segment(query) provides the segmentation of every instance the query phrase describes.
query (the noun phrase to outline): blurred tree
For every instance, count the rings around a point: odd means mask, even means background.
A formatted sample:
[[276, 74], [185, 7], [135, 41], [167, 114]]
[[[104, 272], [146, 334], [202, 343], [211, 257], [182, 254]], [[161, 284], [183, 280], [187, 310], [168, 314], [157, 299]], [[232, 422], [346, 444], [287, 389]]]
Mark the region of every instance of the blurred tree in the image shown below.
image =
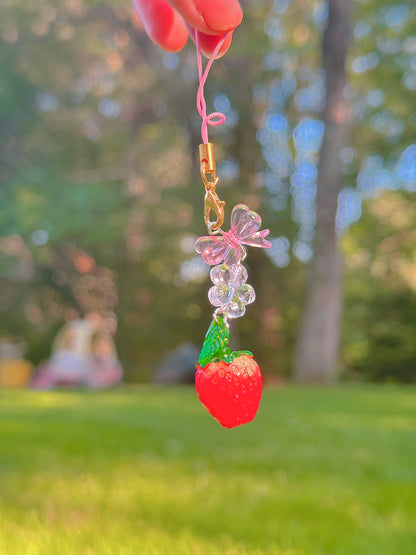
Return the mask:
[[316, 209], [316, 235], [314, 243], [314, 255], [310, 268], [306, 305], [303, 313], [295, 351], [295, 377], [298, 381], [330, 383], [336, 379], [340, 338], [342, 299], [340, 257], [335, 226], [339, 193], [342, 187], [341, 165], [339, 155], [342, 148], [346, 146], [347, 134], [350, 117], [350, 108], [344, 94], [346, 83], [346, 60], [351, 31], [351, 3], [347, 0], [328, 0], [329, 14], [323, 37], [323, 66], [326, 76], [326, 100], [322, 118], [325, 127], [318, 168]]

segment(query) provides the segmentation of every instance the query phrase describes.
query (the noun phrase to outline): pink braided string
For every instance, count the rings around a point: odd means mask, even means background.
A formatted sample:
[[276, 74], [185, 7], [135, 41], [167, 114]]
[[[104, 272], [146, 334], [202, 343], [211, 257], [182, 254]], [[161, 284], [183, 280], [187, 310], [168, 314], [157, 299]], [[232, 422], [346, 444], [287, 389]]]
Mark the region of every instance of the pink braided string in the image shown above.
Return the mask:
[[208, 74], [214, 61], [225, 41], [227, 37], [227, 34], [220, 40], [210, 57], [204, 72], [202, 70], [202, 63], [199, 39], [199, 33], [196, 29], [195, 31], [197, 54], [199, 85], [197, 93], [197, 102], [196, 102], [198, 111], [202, 119], [201, 132], [203, 143], [208, 143], [208, 125], [214, 126], [218, 126], [224, 123], [226, 119], [225, 115], [221, 112], [214, 112], [207, 115], [206, 103], [204, 95], [204, 86], [208, 76]]

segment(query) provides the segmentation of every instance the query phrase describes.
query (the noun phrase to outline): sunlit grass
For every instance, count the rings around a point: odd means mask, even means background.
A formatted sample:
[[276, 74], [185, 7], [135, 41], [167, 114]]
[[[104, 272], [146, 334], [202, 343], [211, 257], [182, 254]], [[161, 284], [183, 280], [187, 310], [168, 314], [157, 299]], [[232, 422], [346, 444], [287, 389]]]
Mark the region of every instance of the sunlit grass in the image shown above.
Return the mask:
[[199, 404], [192, 388], [176, 389], [141, 388], [105, 394], [0, 392], [0, 554], [164, 554], [385, 555], [410, 555], [416, 552], [416, 390], [396, 387], [373, 388], [305, 389], [290, 388], [265, 392], [258, 417], [253, 424], [228, 431], [217, 425]]

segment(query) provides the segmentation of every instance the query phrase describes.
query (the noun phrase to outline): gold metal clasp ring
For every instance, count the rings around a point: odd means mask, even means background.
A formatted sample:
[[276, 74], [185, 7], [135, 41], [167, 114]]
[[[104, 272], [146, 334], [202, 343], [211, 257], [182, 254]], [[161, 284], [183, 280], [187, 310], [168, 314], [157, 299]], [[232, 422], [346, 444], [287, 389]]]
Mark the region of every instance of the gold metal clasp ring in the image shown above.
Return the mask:
[[206, 174], [211, 174], [213, 179], [213, 180], [218, 179], [216, 176], [216, 165], [214, 153], [214, 144], [210, 143], [199, 144], [199, 149], [201, 168], [201, 173], [202, 177], [206, 179]]

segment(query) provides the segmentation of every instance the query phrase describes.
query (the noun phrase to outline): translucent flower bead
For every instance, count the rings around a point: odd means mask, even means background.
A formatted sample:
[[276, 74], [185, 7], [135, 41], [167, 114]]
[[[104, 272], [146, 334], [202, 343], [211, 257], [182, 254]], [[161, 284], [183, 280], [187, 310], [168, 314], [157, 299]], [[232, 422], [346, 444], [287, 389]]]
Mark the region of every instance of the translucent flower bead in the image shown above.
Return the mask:
[[246, 268], [241, 264], [235, 264], [230, 266], [224, 264], [215, 266], [211, 269], [210, 276], [214, 286], [209, 289], [208, 296], [210, 303], [222, 311], [226, 318], [237, 318], [243, 316], [246, 310], [245, 305], [252, 303], [255, 299], [255, 292], [252, 286], [245, 283], [248, 277]]

